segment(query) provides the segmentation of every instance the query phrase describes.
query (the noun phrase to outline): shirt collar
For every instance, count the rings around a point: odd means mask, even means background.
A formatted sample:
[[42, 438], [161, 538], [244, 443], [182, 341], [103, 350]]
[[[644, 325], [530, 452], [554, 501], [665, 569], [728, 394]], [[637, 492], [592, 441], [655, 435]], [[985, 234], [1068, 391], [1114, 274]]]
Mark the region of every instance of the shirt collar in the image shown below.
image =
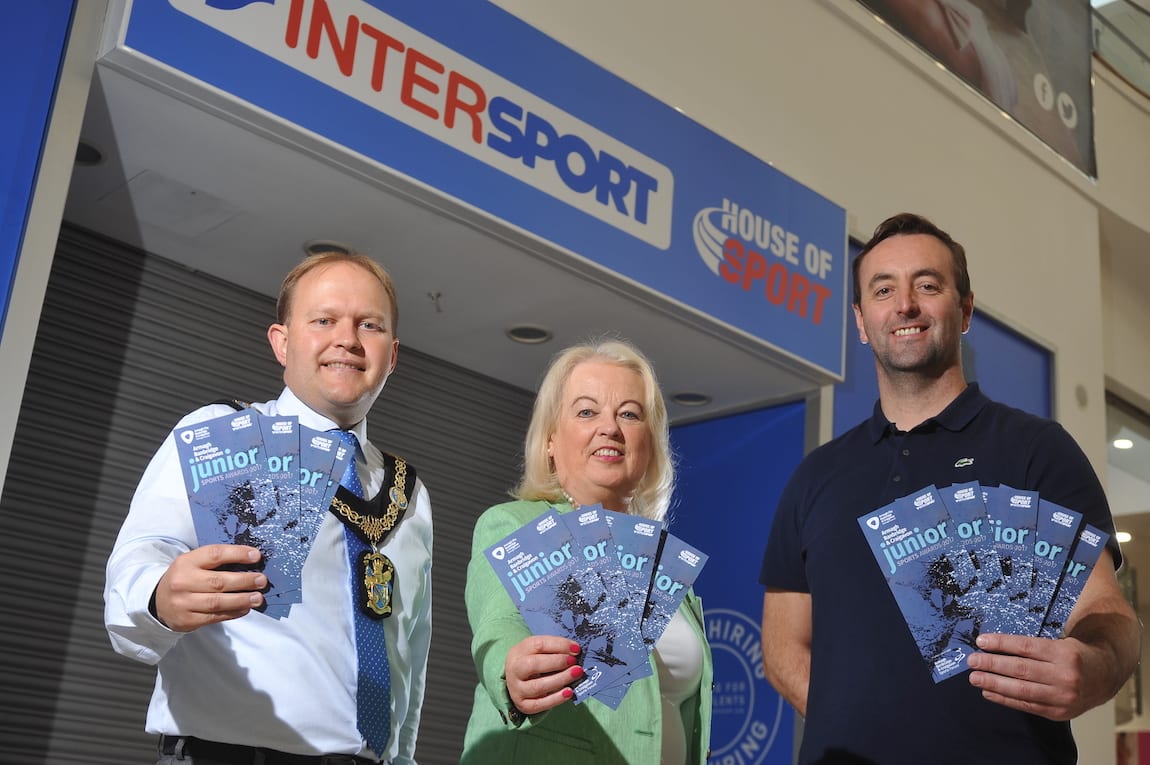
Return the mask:
[[[340, 428], [335, 422], [313, 410], [300, 400], [289, 388], [285, 387], [278, 398], [276, 410], [276, 414], [296, 416], [300, 424], [315, 430], [326, 431]], [[367, 422], [365, 418], [352, 427], [347, 429], [354, 433], [362, 448], [368, 443], [367, 434]]]
[[[981, 392], [978, 384], [972, 381], [943, 411], [919, 425], [916, 429], [921, 428], [928, 423], [935, 422], [938, 426], [957, 433], [966, 427], [990, 400]], [[872, 415], [867, 425], [868, 433], [873, 443], [877, 443], [885, 436], [893, 432], [893, 424], [886, 419], [879, 400], [875, 403]]]

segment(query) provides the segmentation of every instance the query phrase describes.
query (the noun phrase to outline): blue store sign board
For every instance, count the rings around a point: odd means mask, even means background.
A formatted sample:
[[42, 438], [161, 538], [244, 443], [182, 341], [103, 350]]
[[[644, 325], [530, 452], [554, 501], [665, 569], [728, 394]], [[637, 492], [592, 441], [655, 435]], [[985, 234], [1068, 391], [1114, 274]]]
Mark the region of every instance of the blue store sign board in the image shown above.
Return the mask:
[[132, 4], [123, 46], [229, 94], [725, 324], [833, 378], [843, 373], [847, 237], [844, 210], [490, 3], [457, 0], [170, 0]]
[[799, 401], [672, 428], [672, 447], [679, 460], [671, 531], [710, 556], [694, 587], [704, 606], [707, 636], [713, 659], [712, 724], [709, 765], [791, 765], [795, 758], [795, 711], [766, 680], [761, 635], [763, 588], [758, 582], [765, 548], [783, 488], [804, 455], [807, 403]]

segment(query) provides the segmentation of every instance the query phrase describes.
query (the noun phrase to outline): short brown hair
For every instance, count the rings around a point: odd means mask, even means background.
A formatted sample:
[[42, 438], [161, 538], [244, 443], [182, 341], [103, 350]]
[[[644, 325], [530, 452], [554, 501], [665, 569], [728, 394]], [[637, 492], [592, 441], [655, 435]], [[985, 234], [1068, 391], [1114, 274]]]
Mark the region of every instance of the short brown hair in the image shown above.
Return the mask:
[[955, 275], [955, 283], [960, 299], [965, 299], [970, 293], [971, 289], [965, 249], [947, 233], [923, 216], [905, 212], [889, 217], [877, 226], [872, 236], [852, 262], [853, 284], [853, 304], [860, 305], [862, 286], [859, 282], [859, 274], [862, 258], [881, 242], [892, 237], [902, 235], [923, 234], [932, 236], [944, 244], [951, 252]]
[[361, 253], [334, 250], [312, 254], [298, 264], [285, 276], [276, 305], [277, 324], [286, 324], [291, 310], [291, 304], [297, 284], [303, 276], [316, 269], [338, 263], [348, 263], [359, 266], [376, 278], [383, 286], [391, 306], [391, 332], [393, 337], [398, 337], [398, 321], [399, 311], [396, 292], [393, 281], [387, 271], [373, 259]]

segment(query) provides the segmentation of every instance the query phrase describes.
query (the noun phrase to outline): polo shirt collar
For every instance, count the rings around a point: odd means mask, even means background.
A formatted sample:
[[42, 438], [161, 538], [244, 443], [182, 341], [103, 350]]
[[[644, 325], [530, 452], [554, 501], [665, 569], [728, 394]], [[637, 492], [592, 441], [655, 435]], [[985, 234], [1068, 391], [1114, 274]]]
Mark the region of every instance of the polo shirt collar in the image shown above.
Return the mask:
[[[960, 431], [970, 423], [989, 400], [981, 391], [977, 383], [971, 382], [943, 411], [922, 423], [935, 422], [941, 427], [954, 432]], [[886, 418], [882, 410], [880, 400], [875, 403], [872, 415], [867, 425], [868, 433], [873, 443], [877, 443], [893, 430], [893, 426]]]

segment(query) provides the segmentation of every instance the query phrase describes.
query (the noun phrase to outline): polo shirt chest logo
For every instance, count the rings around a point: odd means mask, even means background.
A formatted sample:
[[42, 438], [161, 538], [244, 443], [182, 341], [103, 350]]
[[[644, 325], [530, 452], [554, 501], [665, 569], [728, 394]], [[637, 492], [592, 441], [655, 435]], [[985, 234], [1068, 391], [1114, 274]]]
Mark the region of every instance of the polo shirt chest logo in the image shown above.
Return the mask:
[[970, 457], [964, 457], [957, 460], [954, 464], [954, 468], [960, 468], [972, 466], [974, 463], [974, 458]]

